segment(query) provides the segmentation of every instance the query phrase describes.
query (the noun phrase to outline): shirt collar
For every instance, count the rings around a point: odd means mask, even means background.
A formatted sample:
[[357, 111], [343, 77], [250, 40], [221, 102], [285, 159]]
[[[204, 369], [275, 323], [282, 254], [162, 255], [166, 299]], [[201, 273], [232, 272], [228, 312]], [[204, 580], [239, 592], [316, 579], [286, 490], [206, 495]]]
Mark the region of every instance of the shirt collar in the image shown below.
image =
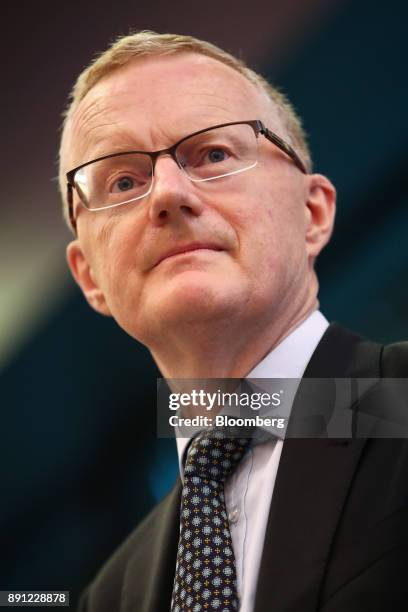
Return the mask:
[[303, 374], [312, 355], [321, 339], [329, 324], [327, 320], [320, 311], [316, 310], [265, 356], [254, 368], [246, 378], [302, 378]]

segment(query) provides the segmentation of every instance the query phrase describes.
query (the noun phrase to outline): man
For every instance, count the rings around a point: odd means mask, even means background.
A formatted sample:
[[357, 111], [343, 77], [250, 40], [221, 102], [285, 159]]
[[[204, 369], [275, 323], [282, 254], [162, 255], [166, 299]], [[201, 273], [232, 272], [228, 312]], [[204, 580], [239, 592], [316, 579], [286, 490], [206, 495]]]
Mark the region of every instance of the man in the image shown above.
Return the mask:
[[[210, 44], [189, 37], [144, 32], [120, 39], [78, 78], [62, 135], [60, 180], [66, 216], [75, 235], [67, 250], [68, 263], [89, 304], [100, 313], [113, 317], [126, 332], [147, 346], [165, 378], [172, 379], [406, 377], [408, 346], [380, 347], [327, 322], [318, 310], [318, 282], [313, 263], [332, 235], [335, 211], [335, 189], [326, 177], [311, 172], [310, 156], [299, 119], [285, 98], [241, 62]], [[407, 447], [404, 439], [312, 439], [286, 439], [246, 440], [234, 472], [208, 496], [228, 512], [224, 542], [232, 542], [233, 558], [219, 563], [209, 578], [201, 561], [207, 553], [197, 546], [195, 570], [179, 547], [186, 541], [184, 513], [188, 511], [189, 469], [198, 443], [178, 440], [183, 496], [180, 513], [181, 481], [129, 538], [87, 589], [80, 608], [92, 612], [239, 609], [243, 612], [403, 610], [407, 602], [402, 568], [407, 561]], [[354, 415], [367, 413], [367, 400], [353, 405], [353, 432], [358, 428]], [[228, 565], [234, 576], [217, 590], [215, 583]], [[299, 402], [293, 408], [293, 423], [300, 419]], [[189, 586], [185, 571], [195, 583]]]

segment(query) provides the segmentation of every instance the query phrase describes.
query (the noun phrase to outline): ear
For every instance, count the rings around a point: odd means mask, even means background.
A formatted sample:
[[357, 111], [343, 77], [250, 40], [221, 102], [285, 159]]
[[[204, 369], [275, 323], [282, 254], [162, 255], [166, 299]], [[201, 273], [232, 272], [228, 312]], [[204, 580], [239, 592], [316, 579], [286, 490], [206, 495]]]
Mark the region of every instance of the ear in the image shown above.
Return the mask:
[[313, 262], [330, 239], [333, 230], [336, 207], [336, 192], [335, 188], [328, 178], [319, 174], [313, 174], [309, 176], [309, 190], [306, 204], [307, 210], [306, 245], [307, 253]]
[[68, 265], [75, 280], [80, 287], [84, 295], [91, 307], [101, 314], [111, 317], [111, 313], [107, 304], [103, 293], [96, 281], [92, 269], [88, 263], [79, 243], [78, 238], [67, 245], [66, 256]]

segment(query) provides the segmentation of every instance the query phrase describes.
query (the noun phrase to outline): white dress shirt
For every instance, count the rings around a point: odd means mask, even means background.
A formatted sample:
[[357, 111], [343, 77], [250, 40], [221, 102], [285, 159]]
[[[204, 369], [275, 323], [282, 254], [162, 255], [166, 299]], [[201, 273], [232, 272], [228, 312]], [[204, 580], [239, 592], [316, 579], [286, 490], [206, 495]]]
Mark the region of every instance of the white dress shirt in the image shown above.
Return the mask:
[[[225, 484], [225, 497], [236, 564], [238, 593], [241, 603], [239, 612], [253, 612], [259, 571], [267, 523], [278, 467], [284, 440], [274, 438], [251, 446], [232, 475]], [[320, 311], [315, 311], [277, 346], [249, 373], [247, 378], [288, 378], [301, 379], [313, 353], [329, 324]], [[188, 438], [176, 437], [181, 477], [183, 480], [183, 454], [189, 442]]]

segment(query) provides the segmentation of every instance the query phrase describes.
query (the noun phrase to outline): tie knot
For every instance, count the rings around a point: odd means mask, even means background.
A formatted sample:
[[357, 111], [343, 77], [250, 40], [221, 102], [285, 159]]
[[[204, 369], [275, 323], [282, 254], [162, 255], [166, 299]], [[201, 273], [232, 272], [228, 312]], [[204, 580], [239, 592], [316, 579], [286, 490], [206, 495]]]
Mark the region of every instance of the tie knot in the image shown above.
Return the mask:
[[228, 430], [220, 429], [210, 429], [202, 432], [195, 437], [191, 443], [188, 451], [184, 469], [186, 477], [198, 476], [199, 477], [220, 482], [224, 482], [233, 472], [244, 455], [247, 449], [251, 437], [234, 437]]

